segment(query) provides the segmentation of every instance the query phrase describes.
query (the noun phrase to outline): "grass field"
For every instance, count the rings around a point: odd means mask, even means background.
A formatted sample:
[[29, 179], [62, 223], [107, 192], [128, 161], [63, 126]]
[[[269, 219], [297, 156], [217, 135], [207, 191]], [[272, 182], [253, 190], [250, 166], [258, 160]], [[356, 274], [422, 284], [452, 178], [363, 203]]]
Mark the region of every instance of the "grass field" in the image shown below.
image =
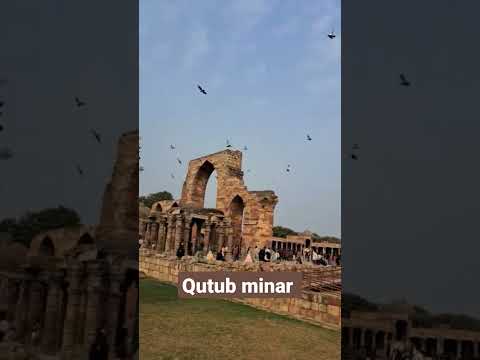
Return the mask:
[[217, 299], [177, 299], [176, 287], [145, 278], [140, 283], [140, 356], [141, 360], [193, 359], [217, 360], [236, 359], [273, 359], [280, 360], [287, 359], [300, 360], [304, 359], [327, 360], [340, 359], [340, 333], [324, 329], [320, 327], [239, 304]]

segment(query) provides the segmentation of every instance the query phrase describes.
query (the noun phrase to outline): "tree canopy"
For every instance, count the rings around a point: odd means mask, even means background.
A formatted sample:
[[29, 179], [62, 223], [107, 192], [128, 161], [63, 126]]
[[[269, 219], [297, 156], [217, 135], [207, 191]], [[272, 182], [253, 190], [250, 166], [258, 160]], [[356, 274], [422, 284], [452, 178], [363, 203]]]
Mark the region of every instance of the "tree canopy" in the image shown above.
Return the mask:
[[80, 217], [74, 210], [60, 206], [56, 208], [49, 208], [34, 212], [29, 212], [17, 219], [11, 218], [3, 219], [0, 223], [0, 232], [6, 232], [10, 234], [14, 240], [22, 243], [28, 246], [33, 237], [38, 234], [46, 231], [64, 227], [81, 226]]
[[162, 192], [152, 193], [145, 196], [140, 196], [139, 198], [139, 202], [150, 208], [151, 208], [154, 203], [159, 201], [166, 200], [174, 200], [172, 195], [170, 192], [166, 191], [160, 191]]
[[298, 233], [291, 229], [286, 227], [279, 226], [275, 226], [274, 228], [273, 226], [273, 236], [277, 237], [286, 238], [288, 234], [289, 235], [297, 235]]

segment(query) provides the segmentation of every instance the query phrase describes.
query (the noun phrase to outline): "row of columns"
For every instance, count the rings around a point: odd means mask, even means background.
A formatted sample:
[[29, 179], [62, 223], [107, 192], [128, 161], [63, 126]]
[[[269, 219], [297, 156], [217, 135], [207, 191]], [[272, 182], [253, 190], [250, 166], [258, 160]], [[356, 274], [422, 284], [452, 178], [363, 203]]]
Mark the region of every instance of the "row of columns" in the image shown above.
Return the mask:
[[[150, 247], [155, 244], [156, 253], [164, 253], [174, 255], [182, 243], [186, 255], [194, 255], [200, 248], [199, 240], [200, 228], [204, 228], [203, 239], [203, 248], [205, 252], [212, 250], [218, 250], [222, 247], [227, 246], [227, 257], [231, 258], [233, 246], [235, 246], [233, 236], [233, 228], [230, 220], [226, 219], [222, 221], [214, 222], [206, 220], [200, 227], [200, 222], [192, 217], [180, 214], [164, 217], [160, 217], [145, 224], [144, 237], [145, 246]], [[196, 236], [192, 236], [193, 226], [197, 226], [197, 231]], [[215, 236], [211, 236], [213, 231], [215, 231]]]
[[[305, 244], [293, 243], [293, 242], [273, 240], [271, 245], [273, 250], [289, 250], [296, 251], [302, 253], [305, 248]], [[318, 254], [322, 254], [326, 255], [327, 254], [339, 256], [339, 248], [333, 247], [321, 247], [311, 246]]]
[[[393, 334], [387, 331], [360, 328], [342, 327], [342, 342], [351, 348], [358, 349], [369, 347], [373, 351], [381, 351], [385, 356], [392, 345]], [[478, 358], [480, 354], [480, 342], [456, 340], [438, 337], [410, 337], [408, 341], [414, 344], [429, 356], [438, 355], [443, 355], [449, 352], [447, 348], [449, 343], [454, 345], [455, 350], [453, 354], [457, 360], [463, 358], [468, 344], [470, 346], [472, 358]], [[367, 342], [367, 334], [372, 341]]]
[[41, 272], [37, 274], [26, 274], [23, 279], [6, 278], [8, 289], [5, 294], [7, 307], [7, 320], [15, 326], [17, 340], [31, 346], [31, 335], [34, 325], [39, 324], [41, 337], [38, 345], [41, 353], [51, 355], [57, 355], [60, 351], [63, 359], [71, 359], [79, 352], [88, 353], [90, 346], [94, 342], [98, 328], [104, 328], [108, 338], [110, 357], [113, 357], [117, 332], [119, 330], [122, 311], [126, 311], [122, 306], [126, 293], [122, 286], [124, 275], [117, 266], [108, 271], [104, 263], [96, 261], [88, 263], [86, 267], [79, 263], [70, 264], [65, 273], [61, 271]]

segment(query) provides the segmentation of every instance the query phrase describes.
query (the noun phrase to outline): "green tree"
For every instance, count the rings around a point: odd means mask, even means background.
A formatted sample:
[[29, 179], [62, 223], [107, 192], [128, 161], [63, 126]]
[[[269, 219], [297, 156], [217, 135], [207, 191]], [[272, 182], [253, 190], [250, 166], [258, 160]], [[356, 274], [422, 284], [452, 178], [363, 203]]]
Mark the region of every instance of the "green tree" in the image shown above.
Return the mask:
[[73, 210], [60, 206], [56, 208], [49, 208], [34, 212], [28, 212], [17, 220], [11, 218], [5, 219], [0, 222], [0, 232], [7, 232], [11, 234], [14, 241], [20, 242], [28, 246], [35, 235], [50, 230], [66, 227], [78, 226], [81, 225], [80, 218], [78, 214]]
[[273, 236], [277, 237], [286, 238], [288, 234], [289, 235], [297, 235], [298, 233], [291, 229], [286, 227], [279, 226], [275, 226], [272, 230], [273, 230]]
[[147, 207], [151, 208], [154, 203], [159, 201], [166, 200], [173, 200], [173, 197], [171, 193], [167, 191], [164, 191], [160, 192], [154, 193], [144, 196], [140, 196], [139, 198], [139, 202], [143, 203]]

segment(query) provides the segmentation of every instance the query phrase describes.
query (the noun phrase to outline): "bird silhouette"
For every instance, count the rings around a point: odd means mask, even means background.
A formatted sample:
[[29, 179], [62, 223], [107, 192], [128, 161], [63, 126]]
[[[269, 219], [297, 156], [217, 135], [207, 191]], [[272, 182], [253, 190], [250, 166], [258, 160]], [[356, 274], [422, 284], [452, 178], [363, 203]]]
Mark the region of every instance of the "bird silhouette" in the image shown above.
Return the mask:
[[180, 160], [177, 156], [177, 162], [180, 164], [182, 164], [181, 158]]
[[98, 132], [93, 129], [91, 129], [91, 132], [92, 134], [95, 138], [98, 143], [101, 143], [101, 136]]
[[174, 179], [175, 179], [175, 177], [172, 173], [171, 175], [171, 178]]
[[327, 35], [330, 39], [334, 39], [336, 36], [333, 30]]
[[8, 148], [1, 148], [0, 151], [0, 160], [7, 160], [13, 157], [13, 152]]
[[354, 160], [358, 160], [358, 156], [355, 154], [351, 154], [351, 158]]
[[175, 148], [175, 146], [174, 145], [170, 145], [170, 149], [174, 150]]
[[2, 108], [5, 104], [5, 102], [4, 101], [0, 101], [0, 108]]
[[4, 129], [4, 127], [1, 123], [0, 125], [0, 131], [1, 133]]
[[399, 75], [401, 82], [400, 84], [403, 86], [406, 86], [407, 87], [411, 85], [410, 81], [407, 80], [405, 75], [403, 73]]
[[250, 173], [251, 170], [249, 169], [248, 168], [246, 172], [249, 173]]
[[199, 85], [197, 85], [197, 87], [202, 94], [206, 95], [208, 93]]
[[247, 146], [244, 146], [243, 150], [246, 151], [248, 150]]
[[226, 146], [227, 148], [231, 148], [232, 146], [227, 138], [226, 142]]
[[139, 169], [140, 172], [144, 171], [144, 167], [142, 166], [140, 166]]
[[75, 97], [75, 102], [77, 107], [82, 107], [86, 105], [87, 104], [83, 101], [82, 101], [77, 97]]
[[83, 169], [77, 164], [76, 167], [77, 171], [80, 176], [82, 176], [84, 173]]
[[310, 135], [307, 134], [307, 139], [308, 141], [312, 141], [312, 137], [311, 139]]

